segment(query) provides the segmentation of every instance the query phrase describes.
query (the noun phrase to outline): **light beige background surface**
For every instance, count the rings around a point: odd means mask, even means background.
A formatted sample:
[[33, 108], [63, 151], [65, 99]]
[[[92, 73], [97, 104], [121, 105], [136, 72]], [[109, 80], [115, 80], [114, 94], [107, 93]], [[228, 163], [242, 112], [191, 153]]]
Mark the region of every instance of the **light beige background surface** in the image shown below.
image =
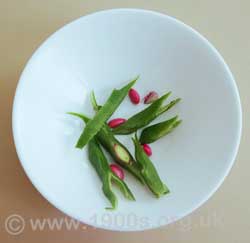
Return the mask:
[[[163, 242], [204, 242], [214, 242], [241, 243], [250, 242], [250, 200], [249, 185], [250, 163], [249, 153], [250, 139], [250, 108], [249, 104], [250, 78], [250, 0], [221, 0], [217, 1], [209, 0], [123, 0], [45, 0], [41, 1], [31, 0], [0, 0], [0, 242], [38, 242], [95, 242], [123, 242], [138, 243], [146, 241]], [[129, 233], [110, 232], [81, 226], [78, 230], [67, 230], [65, 226], [60, 230], [51, 230], [47, 227], [43, 230], [32, 230], [28, 220], [37, 218], [62, 219], [66, 216], [48, 203], [35, 189], [26, 176], [18, 160], [12, 138], [11, 119], [12, 103], [16, 86], [21, 72], [25, 64], [33, 52], [42, 42], [46, 38], [61, 26], [83, 15], [99, 10], [118, 7], [132, 7], [156, 10], [173, 16], [192, 26], [211, 41], [223, 56], [234, 74], [240, 93], [243, 109], [243, 134], [239, 151], [236, 162], [230, 174], [222, 186], [208, 202], [189, 216], [178, 222], [169, 226], [145, 232]], [[24, 218], [26, 225], [22, 233], [15, 236], [8, 233], [4, 225], [6, 218], [12, 214], [19, 214]]]

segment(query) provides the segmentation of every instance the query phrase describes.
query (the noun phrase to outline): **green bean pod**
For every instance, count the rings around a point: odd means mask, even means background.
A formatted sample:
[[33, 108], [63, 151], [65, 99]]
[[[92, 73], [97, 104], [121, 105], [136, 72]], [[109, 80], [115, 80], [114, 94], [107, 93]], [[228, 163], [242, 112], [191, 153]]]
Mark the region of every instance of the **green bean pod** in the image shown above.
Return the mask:
[[178, 120], [178, 116], [176, 116], [172, 118], [163, 122], [155, 124], [144, 129], [141, 134], [140, 139], [140, 143], [145, 144], [153, 143], [155, 141], [168, 134], [174, 130], [182, 121], [180, 120]]
[[89, 122], [86, 125], [76, 145], [76, 147], [82, 149], [88, 142], [91, 138], [95, 136], [102, 127], [103, 125], [110, 117], [121, 103], [128, 93], [130, 89], [135, 83], [139, 77], [136, 77], [135, 79], [122, 88], [118, 90], [114, 89], [109, 97], [105, 103], [101, 108], [94, 118]]
[[106, 150], [113, 158], [117, 163], [130, 172], [143, 184], [145, 183], [143, 178], [140, 172], [141, 168], [139, 164], [137, 163], [136, 162], [131, 154], [125, 146], [115, 138], [110, 128], [105, 124], [98, 134], [97, 135], [98, 140], [99, 140], [102, 145]]
[[111, 204], [111, 207], [105, 208], [108, 209], [116, 209], [118, 202], [117, 198], [113, 191], [112, 192], [111, 183], [113, 182], [115, 183], [126, 198], [130, 200], [135, 200], [135, 199], [132, 193], [124, 181], [123, 181], [112, 172], [101, 148], [95, 136], [94, 138], [93, 138], [89, 141], [88, 146], [88, 156], [91, 163], [95, 169], [100, 178], [102, 182], [102, 188], [103, 192]]
[[150, 123], [160, 115], [165, 112], [171, 108], [181, 100], [180, 98], [176, 99], [172, 101], [168, 104], [164, 106], [162, 106], [163, 102], [167, 99], [171, 92], [168, 92], [168, 93], [164, 95], [155, 101], [149, 106], [145, 109], [131, 117], [125, 122], [112, 130], [114, 134], [130, 134], [137, 131], [137, 130], [146, 126]]
[[142, 170], [141, 168], [141, 173], [147, 185], [152, 192], [156, 197], [159, 197], [170, 192], [166, 185], [162, 182], [158, 174], [156, 169], [151, 161], [144, 151], [136, 135], [135, 138], [132, 138], [135, 148], [135, 156], [137, 163], [141, 164]]
[[[145, 183], [143, 178], [140, 172], [140, 165], [135, 161], [133, 157], [125, 146], [116, 139], [111, 130], [105, 123], [99, 132], [98, 132], [96, 136], [98, 140], [101, 144], [119, 165], [130, 172], [143, 184]], [[80, 118], [86, 123], [90, 121], [91, 119], [86, 116], [82, 114], [71, 112], [67, 113], [76, 116]]]

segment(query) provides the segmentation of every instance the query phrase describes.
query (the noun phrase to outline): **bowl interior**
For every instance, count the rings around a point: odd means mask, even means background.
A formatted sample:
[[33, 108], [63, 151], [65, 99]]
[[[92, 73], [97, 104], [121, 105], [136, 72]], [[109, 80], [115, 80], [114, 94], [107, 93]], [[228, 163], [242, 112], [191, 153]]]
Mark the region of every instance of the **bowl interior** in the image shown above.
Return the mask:
[[[15, 141], [19, 157], [26, 172], [33, 183], [44, 196], [57, 207], [69, 215], [91, 225], [114, 230], [139, 230], [151, 228], [169, 223], [187, 214], [204, 202], [218, 187], [230, 169], [237, 151], [239, 141], [241, 124], [241, 114], [238, 93], [232, 75], [223, 60], [214, 48], [201, 36], [185, 25], [169, 17], [148, 11], [136, 10], [113, 10], [98, 13], [81, 18], [66, 26], [50, 37], [35, 53], [26, 67], [19, 83], [14, 104], [13, 123]], [[136, 202], [128, 201], [114, 188], [119, 198], [119, 205], [116, 211], [108, 211], [103, 209], [110, 204], [102, 194], [100, 181], [88, 160], [86, 149], [81, 150], [73, 148], [83, 128], [81, 121], [65, 114], [69, 111], [81, 112], [90, 116], [94, 116], [89, 99], [89, 92], [94, 89], [99, 103], [103, 104], [113, 88], [120, 87], [139, 74], [140, 78], [135, 87], [143, 97], [149, 91], [154, 90], [162, 94], [172, 90], [170, 100], [180, 96], [183, 101], [157, 120], [162, 121], [177, 114], [184, 121], [173, 133], [152, 144], [153, 153], [152, 160], [157, 168], [162, 179], [171, 190], [170, 194], [159, 199], [155, 199], [148, 190], [139, 184], [127, 172], [125, 180], [136, 197]], [[136, 107], [126, 99], [112, 117], [122, 117], [126, 118], [145, 107], [142, 103]], [[118, 136], [133, 152], [131, 136]]]

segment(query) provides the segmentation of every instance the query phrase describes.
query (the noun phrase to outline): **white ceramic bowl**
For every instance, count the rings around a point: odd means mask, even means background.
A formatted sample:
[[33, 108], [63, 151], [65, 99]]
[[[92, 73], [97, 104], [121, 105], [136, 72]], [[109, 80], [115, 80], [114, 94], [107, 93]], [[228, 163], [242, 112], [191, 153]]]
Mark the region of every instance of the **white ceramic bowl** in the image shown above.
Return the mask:
[[[191, 28], [171, 17], [155, 12], [132, 9], [114, 9], [100, 12], [83, 17], [65, 26], [48, 38], [34, 54], [25, 68], [19, 82], [15, 98], [13, 112], [13, 128], [15, 143], [20, 160], [27, 174], [34, 185], [48, 201], [67, 214], [85, 223], [98, 227], [113, 230], [128, 231], [143, 230], [153, 228], [170, 223], [188, 214], [205, 202], [221, 184], [231, 168], [238, 149], [241, 132], [241, 105], [236, 85], [230, 70], [216, 49], [203, 37]], [[136, 202], [127, 201], [116, 191], [119, 198], [119, 205], [117, 211], [108, 211], [104, 209], [109, 203], [102, 193], [101, 184], [87, 158], [86, 149], [82, 150], [75, 149], [74, 146], [84, 126], [78, 119], [65, 115], [67, 111], [83, 112], [89, 115], [94, 115], [89, 100], [90, 91], [95, 90], [99, 103], [103, 103], [113, 87], [120, 87], [140, 73], [140, 79], [135, 86], [142, 96], [152, 89], [162, 94], [167, 91], [172, 91], [171, 99], [181, 97], [183, 101], [158, 120], [164, 120], [178, 113], [183, 120], [182, 125], [169, 135], [153, 144], [153, 160], [163, 180], [171, 190], [170, 194], [159, 199], [155, 199], [148, 190], [135, 181], [129, 174], [126, 181], [136, 197]], [[135, 106], [126, 99], [113, 117], [128, 117], [135, 112], [144, 108], [143, 104]], [[120, 139], [132, 149], [130, 137], [120, 137]]]

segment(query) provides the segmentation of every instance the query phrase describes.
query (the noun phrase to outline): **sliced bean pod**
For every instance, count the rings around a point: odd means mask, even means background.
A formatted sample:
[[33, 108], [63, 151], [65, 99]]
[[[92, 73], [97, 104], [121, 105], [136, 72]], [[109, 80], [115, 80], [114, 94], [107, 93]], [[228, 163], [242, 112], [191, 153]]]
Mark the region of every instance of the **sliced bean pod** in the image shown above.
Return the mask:
[[135, 138], [132, 138], [135, 148], [135, 156], [136, 160], [141, 166], [141, 173], [147, 185], [156, 197], [159, 197], [169, 192], [169, 190], [166, 185], [162, 182], [159, 176], [155, 167], [149, 158], [144, 151], [136, 135]]
[[138, 77], [132, 81], [128, 84], [119, 90], [114, 89], [109, 97], [105, 103], [101, 108], [94, 118], [89, 122], [88, 122], [77, 143], [76, 147], [81, 149], [87, 144], [89, 140], [95, 136], [102, 127], [105, 122], [107, 121], [117, 108], [126, 96], [128, 92], [133, 85], [137, 81]]
[[116, 209], [118, 201], [117, 200], [116, 196], [112, 190], [111, 185], [113, 181], [118, 187], [125, 197], [130, 200], [135, 200], [135, 199], [132, 193], [124, 181], [122, 180], [113, 173], [110, 168], [107, 160], [96, 138], [96, 136], [89, 141], [88, 146], [88, 153], [89, 159], [91, 163], [95, 169], [100, 178], [102, 182], [102, 188], [103, 192], [111, 204], [111, 207], [105, 208], [108, 209]]
[[163, 122], [155, 124], [144, 129], [141, 134], [140, 139], [140, 141], [142, 144], [147, 143], [152, 143], [157, 140], [173, 131], [182, 121], [180, 120], [178, 120], [178, 116], [176, 116], [172, 118]]
[[[116, 139], [110, 128], [105, 123], [99, 132], [98, 132], [96, 136], [98, 140], [101, 144], [107, 151], [118, 164], [130, 172], [143, 184], [145, 183], [143, 178], [140, 172], [141, 168], [139, 164], [135, 161], [133, 157], [126, 147], [120, 142]], [[67, 113], [76, 116], [80, 118], [86, 123], [88, 123], [91, 119], [86, 116], [82, 114], [71, 112]]]
[[141, 168], [139, 164], [135, 161], [133, 157], [126, 147], [120, 142], [117, 140], [108, 126], [104, 125], [100, 132], [98, 133], [97, 137], [100, 142], [102, 145], [117, 163], [130, 172], [142, 183], [144, 184], [144, 180], [140, 172]]
[[162, 106], [163, 102], [167, 99], [171, 92], [168, 92], [168, 93], [164, 95], [155, 101], [149, 106], [145, 109], [131, 117], [125, 122], [118, 127], [115, 128], [111, 131], [116, 134], [130, 134], [137, 131], [137, 130], [146, 126], [150, 123], [160, 115], [165, 112], [171, 108], [181, 100], [179, 98], [175, 100], [164, 106]]

